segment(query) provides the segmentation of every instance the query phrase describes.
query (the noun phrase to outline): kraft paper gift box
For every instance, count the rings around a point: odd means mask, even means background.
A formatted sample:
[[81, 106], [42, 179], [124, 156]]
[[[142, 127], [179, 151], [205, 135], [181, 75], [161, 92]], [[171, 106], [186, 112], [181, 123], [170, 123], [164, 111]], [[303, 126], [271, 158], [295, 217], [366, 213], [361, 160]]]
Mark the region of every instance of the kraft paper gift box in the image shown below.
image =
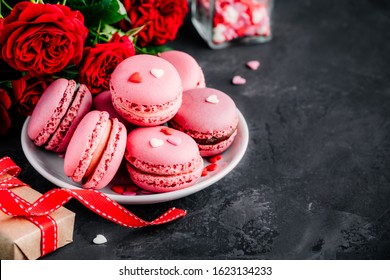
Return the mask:
[[[25, 218], [23, 217], [13, 217], [6, 214], [2, 211], [0, 211], [0, 259], [4, 260], [7, 259], [21, 260], [26, 259], [32, 260], [37, 259], [41, 256], [41, 231], [37, 226]], [[75, 213], [61, 206], [59, 209], [49, 215], [57, 222], [57, 249], [70, 243], [73, 241], [73, 234], [75, 217]], [[17, 195], [29, 202], [32, 203], [42, 195], [30, 187], [24, 186], [11, 188], [10, 190]], [[5, 178], [10, 175], [6, 174], [0, 177], [0, 181]]]

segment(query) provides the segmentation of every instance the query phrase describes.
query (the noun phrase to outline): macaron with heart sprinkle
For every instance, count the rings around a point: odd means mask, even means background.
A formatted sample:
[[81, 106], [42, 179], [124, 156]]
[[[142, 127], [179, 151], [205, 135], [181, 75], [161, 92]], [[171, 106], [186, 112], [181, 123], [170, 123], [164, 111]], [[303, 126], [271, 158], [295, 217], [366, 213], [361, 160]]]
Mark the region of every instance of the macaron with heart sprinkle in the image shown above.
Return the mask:
[[198, 145], [201, 156], [211, 156], [222, 153], [231, 145], [237, 135], [238, 119], [238, 112], [234, 101], [225, 93], [216, 89], [208, 88], [200, 88], [189, 90], [184, 92], [182, 105], [175, 117], [168, 123], [172, 127], [186, 133], [194, 139]]
[[137, 128], [130, 132], [127, 138], [125, 157], [127, 161], [127, 168], [131, 178], [136, 185], [146, 190], [159, 193], [164, 192], [168, 192], [185, 188], [194, 184], [201, 175], [203, 168], [203, 160], [199, 153], [197, 145], [191, 137], [180, 131], [163, 126]]
[[150, 55], [136, 55], [123, 60], [115, 69], [111, 76], [110, 84], [110, 88], [112, 95], [112, 102], [115, 109], [124, 119], [134, 124], [142, 126], [153, 126], [162, 124], [171, 119], [178, 110], [181, 104], [183, 87], [179, 74], [173, 65], [167, 61], [159, 57]]

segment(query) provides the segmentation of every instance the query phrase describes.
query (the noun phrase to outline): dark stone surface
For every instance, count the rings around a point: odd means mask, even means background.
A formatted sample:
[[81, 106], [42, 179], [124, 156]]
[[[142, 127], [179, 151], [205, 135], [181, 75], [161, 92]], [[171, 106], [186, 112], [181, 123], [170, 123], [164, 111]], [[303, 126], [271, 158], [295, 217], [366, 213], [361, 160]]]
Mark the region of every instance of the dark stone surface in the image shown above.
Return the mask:
[[[74, 200], [66, 206], [77, 213], [73, 243], [49, 255], [44, 259], [390, 259], [390, 25], [390, 4], [384, 0], [332, 0], [326, 1], [298, 0], [293, 1], [276, 1], [274, 17], [274, 39], [268, 44], [234, 47], [218, 51], [210, 50], [197, 34], [189, 21], [181, 28], [178, 38], [171, 46], [192, 54], [204, 69], [207, 85], [225, 91], [232, 97], [247, 120], [250, 132], [250, 142], [244, 158], [230, 174], [209, 188], [180, 200], [155, 205], [125, 206], [145, 220], [154, 218], [172, 206], [187, 209], [187, 217], [170, 224], [140, 229], [128, 229], [109, 222], [90, 212]], [[22, 120], [15, 118], [11, 134], [0, 139], [0, 156], [9, 155], [23, 168], [21, 178], [43, 193], [53, 187], [32, 168], [22, 153], [19, 138]], [[236, 73], [247, 78], [247, 85], [232, 86], [230, 80]], [[245, 62], [257, 58], [262, 64], [258, 72], [245, 68]], [[103, 234], [109, 240], [107, 244], [98, 246], [91, 243], [96, 234]]]

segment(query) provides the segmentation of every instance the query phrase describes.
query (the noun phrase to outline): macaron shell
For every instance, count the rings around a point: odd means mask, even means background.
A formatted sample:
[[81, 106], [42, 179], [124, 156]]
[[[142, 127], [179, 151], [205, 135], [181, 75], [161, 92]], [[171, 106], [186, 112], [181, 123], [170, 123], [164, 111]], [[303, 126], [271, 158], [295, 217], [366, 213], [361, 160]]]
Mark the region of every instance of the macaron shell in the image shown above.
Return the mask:
[[195, 59], [190, 55], [184, 52], [175, 50], [170, 50], [160, 54], [160, 57], [168, 61], [175, 67], [179, 74], [182, 80], [183, 84], [183, 89], [184, 91], [195, 88], [200, 87], [205, 87], [205, 82], [203, 72], [201, 68]]
[[109, 121], [109, 115], [107, 112], [91, 111], [83, 118], [77, 127], [69, 143], [64, 159], [64, 171], [66, 175], [76, 182], [81, 182], [91, 162], [94, 152], [98, 146], [100, 140], [104, 134], [104, 130]]
[[112, 101], [112, 96], [110, 91], [103, 91], [94, 97], [93, 102], [93, 107], [95, 110], [108, 112], [110, 116], [110, 118], [116, 118], [125, 125], [126, 120], [120, 116], [120, 115], [115, 109], [113, 106]]
[[235, 130], [231, 136], [227, 139], [216, 144], [212, 145], [202, 145], [198, 144], [198, 145], [200, 151], [200, 155], [203, 157], [213, 156], [221, 153], [225, 151], [233, 142], [237, 134], [237, 130]]
[[172, 119], [179, 109], [181, 105], [182, 101], [182, 93], [180, 92], [176, 99], [170, 102], [160, 105], [145, 105], [139, 106], [135, 104], [131, 104], [129, 107], [126, 103], [113, 103], [114, 107], [121, 117], [122, 117], [127, 121], [133, 124], [141, 126], [153, 126], [160, 125]]
[[89, 111], [92, 105], [92, 96], [89, 90], [85, 85], [81, 84], [78, 89], [75, 97], [67, 112], [61, 121], [57, 129], [51, 137], [49, 142], [46, 144], [45, 148], [56, 152], [61, 153], [65, 152], [71, 138], [77, 126], [81, 120]]
[[33, 140], [36, 145], [41, 146], [47, 142], [51, 135], [57, 128], [62, 118], [65, 114], [73, 99], [73, 94], [77, 84], [73, 81], [69, 81], [61, 78], [56, 80], [50, 84], [40, 98], [31, 116], [28, 127], [27, 132], [30, 139]]
[[[110, 84], [113, 100], [114, 103], [123, 102], [139, 104], [140, 105], [157, 105], [164, 104], [176, 99], [177, 95], [182, 92], [182, 83], [179, 74], [173, 65], [161, 58], [150, 55], [136, 55], [123, 60], [115, 69], [111, 76]], [[138, 72], [142, 79], [142, 82], [138, 83], [129, 81], [130, 76], [136, 72]], [[151, 72], [152, 69], [163, 70], [163, 75], [157, 79]]]
[[86, 182], [82, 183], [84, 188], [100, 189], [108, 185], [115, 175], [118, 170], [122, 160], [126, 147], [126, 140], [127, 132], [125, 126], [115, 118], [112, 121], [112, 127], [109, 140], [102, 156], [100, 160], [98, 165], [93, 173]]
[[[236, 129], [238, 122], [238, 113], [234, 101], [226, 94], [218, 90], [210, 88], [198, 88], [183, 92], [183, 98], [182, 105], [176, 115], [174, 116], [173, 121], [179, 125], [183, 130], [190, 131], [191, 136], [195, 138], [201, 138], [206, 139], [210, 137], [214, 137], [219, 138], [231, 134]], [[219, 102], [217, 103], [211, 103], [206, 101], [208, 97], [214, 95], [216, 96]]]
[[[156, 165], [166, 165], [185, 164], [198, 157], [199, 153], [196, 143], [191, 137], [184, 133], [177, 130], [171, 129], [173, 134], [167, 135], [162, 131], [167, 127], [161, 126], [156, 126], [154, 127], [144, 127], [138, 128], [130, 132], [127, 138], [126, 150], [128, 155], [140, 161]], [[150, 140], [154, 138], [163, 140], [163, 145], [155, 148], [151, 146]], [[176, 137], [181, 139], [180, 145], [176, 146], [168, 142], [168, 138]]]
[[192, 186], [201, 175], [203, 168], [199, 168], [190, 173], [186, 173], [170, 176], [157, 175], [139, 172], [139, 171], [135, 169], [129, 164], [127, 164], [127, 168], [133, 182], [140, 187], [151, 192], [155, 192], [160, 193], [173, 191], [185, 188]]
[[128, 137], [125, 156], [128, 162], [127, 168], [131, 177], [135, 184], [149, 191], [156, 192], [166, 192], [184, 188], [192, 185], [200, 177], [203, 167], [203, 160], [199, 153], [198, 147], [194, 140], [185, 133], [169, 128], [169, 133], [163, 132], [168, 128], [163, 126], [155, 126], [157, 127], [138, 128], [129, 133]]

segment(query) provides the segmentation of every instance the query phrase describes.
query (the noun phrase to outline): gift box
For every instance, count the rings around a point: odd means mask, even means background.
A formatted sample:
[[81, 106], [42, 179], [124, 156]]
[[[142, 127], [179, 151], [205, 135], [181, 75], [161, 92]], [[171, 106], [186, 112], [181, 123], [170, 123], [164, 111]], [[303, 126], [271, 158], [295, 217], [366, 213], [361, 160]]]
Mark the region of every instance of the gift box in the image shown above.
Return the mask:
[[[0, 260], [13, 259], [17, 260], [30, 259], [28, 260], [36, 259], [51, 251], [66, 245], [73, 241], [73, 234], [75, 214], [69, 210], [63, 207], [59, 208], [45, 217], [37, 217], [33, 218], [18, 216], [14, 217], [6, 214], [7, 210], [1, 204], [0, 206], [0, 241]], [[29, 186], [20, 184], [20, 186], [9, 188], [15, 198], [21, 201], [21, 205], [34, 202], [42, 195]], [[55, 227], [54, 232], [51, 228], [45, 229], [45, 224], [40, 219], [47, 218]], [[0, 175], [0, 182], [6, 182], [13, 177], [7, 173]]]
[[173, 207], [154, 220], [149, 222], [138, 217], [101, 192], [91, 189], [63, 189], [55, 188], [42, 195], [15, 177], [22, 171], [9, 157], [5, 157], [0, 160], [0, 259], [36, 259], [72, 242], [75, 214], [62, 206], [72, 198], [76, 199], [90, 210], [104, 218], [125, 227], [134, 228], [159, 225], [173, 221], [185, 216], [187, 211]]

